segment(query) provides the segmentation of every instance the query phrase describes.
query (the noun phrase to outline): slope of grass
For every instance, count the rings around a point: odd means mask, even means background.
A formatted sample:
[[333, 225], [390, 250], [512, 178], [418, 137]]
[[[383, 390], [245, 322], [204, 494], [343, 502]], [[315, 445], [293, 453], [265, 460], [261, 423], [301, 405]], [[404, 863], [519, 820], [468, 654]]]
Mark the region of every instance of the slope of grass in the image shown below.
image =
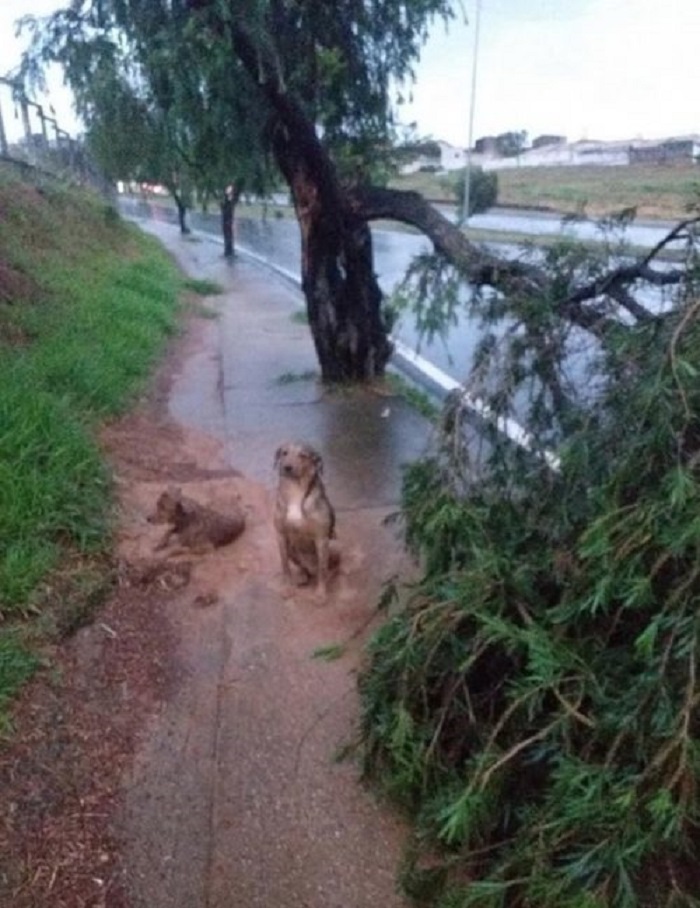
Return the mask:
[[[700, 166], [688, 164], [670, 166], [656, 165], [544, 167], [514, 167], [498, 171], [498, 205], [506, 207], [510, 206], [543, 209], [564, 213], [577, 212], [583, 205], [590, 216], [600, 216], [626, 208], [636, 208], [638, 217], [675, 220], [686, 217], [689, 205], [700, 203]], [[432, 200], [453, 203], [455, 196], [452, 187], [458, 176], [456, 171], [452, 176], [420, 173], [398, 178], [391, 183], [397, 188], [418, 190]]]
[[29, 185], [0, 170], [0, 418], [0, 713], [13, 691], [23, 682], [37, 662], [28, 645], [38, 626], [47, 627], [45, 611], [61, 606], [45, 593], [60, 574], [60, 598], [76, 609], [76, 590], [91, 598], [108, 580], [99, 556], [109, 548], [112, 499], [109, 474], [102, 461], [95, 433], [101, 420], [122, 411], [142, 389], [152, 364], [175, 325], [181, 283], [175, 268], [157, 244], [125, 225], [102, 199], [53, 186]]
[[673, 219], [687, 217], [688, 206], [700, 202], [700, 166], [689, 164], [676, 166], [640, 165], [602, 167], [513, 168], [499, 172], [499, 204], [549, 208], [560, 212], [574, 212], [583, 206], [590, 215], [599, 215], [626, 208], [637, 208], [638, 217]]

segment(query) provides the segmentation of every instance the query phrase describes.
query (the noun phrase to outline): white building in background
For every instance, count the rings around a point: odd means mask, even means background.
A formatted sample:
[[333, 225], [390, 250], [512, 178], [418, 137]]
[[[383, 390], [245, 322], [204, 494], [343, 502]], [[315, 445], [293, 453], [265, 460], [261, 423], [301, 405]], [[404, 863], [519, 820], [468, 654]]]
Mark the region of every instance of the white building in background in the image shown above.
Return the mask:
[[[519, 167], [602, 166], [623, 166], [635, 163], [650, 163], [667, 164], [700, 161], [700, 134], [655, 140], [640, 139], [611, 141], [581, 140], [569, 143], [564, 140], [542, 144], [513, 157], [504, 157], [497, 154], [493, 146], [486, 143], [487, 151], [471, 153], [471, 163], [486, 170], [495, 170]], [[440, 156], [422, 155], [402, 167], [401, 172], [405, 174], [414, 173], [421, 170], [446, 172], [465, 168], [467, 161], [467, 150], [437, 140], [434, 145], [440, 148]]]
[[489, 156], [482, 159], [481, 166], [487, 170], [508, 169], [518, 167], [553, 167], [591, 165], [604, 166], [626, 165], [630, 162], [629, 149], [630, 145], [629, 141], [613, 142], [605, 142], [582, 140], [577, 142], [553, 144], [527, 150], [519, 155], [511, 157]]
[[465, 149], [454, 146], [444, 141], [431, 141], [424, 143], [427, 148], [434, 148], [437, 153], [420, 153], [413, 159], [401, 166], [400, 172], [405, 175], [421, 171], [436, 172], [444, 172], [462, 169], [467, 165], [467, 153]]
[[645, 140], [641, 139], [614, 141], [581, 140], [573, 143], [553, 144], [531, 149], [515, 157], [478, 156], [480, 165], [486, 170], [493, 170], [517, 167], [603, 166], [623, 166], [635, 163], [651, 163], [666, 164], [700, 162], [700, 134], [659, 140]]
[[467, 163], [467, 149], [456, 147], [444, 141], [437, 141], [440, 148], [440, 168], [446, 171], [450, 171], [464, 168]]

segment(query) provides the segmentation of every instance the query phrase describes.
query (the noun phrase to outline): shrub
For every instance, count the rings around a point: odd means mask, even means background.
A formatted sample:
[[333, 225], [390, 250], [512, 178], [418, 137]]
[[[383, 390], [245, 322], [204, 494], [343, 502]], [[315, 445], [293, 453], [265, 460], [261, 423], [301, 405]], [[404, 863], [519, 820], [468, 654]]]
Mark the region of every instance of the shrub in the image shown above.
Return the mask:
[[[469, 194], [469, 215], [486, 211], [495, 205], [498, 200], [498, 178], [495, 171], [484, 171], [481, 167], [473, 166], [470, 169]], [[453, 186], [453, 191], [460, 211], [464, 211], [464, 202], [466, 178], [466, 168], [459, 176]]]

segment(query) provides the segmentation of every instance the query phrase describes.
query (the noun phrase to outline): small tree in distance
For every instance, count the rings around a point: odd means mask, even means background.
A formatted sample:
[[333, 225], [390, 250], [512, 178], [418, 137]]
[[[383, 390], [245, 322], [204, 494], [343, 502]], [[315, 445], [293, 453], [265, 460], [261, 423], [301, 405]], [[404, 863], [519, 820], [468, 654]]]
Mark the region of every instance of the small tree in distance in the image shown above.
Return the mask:
[[[470, 166], [469, 191], [469, 215], [484, 212], [496, 204], [498, 196], [498, 179], [495, 171], [485, 171], [479, 166]], [[453, 192], [460, 212], [465, 210], [465, 190], [467, 170], [465, 169], [452, 184]]]

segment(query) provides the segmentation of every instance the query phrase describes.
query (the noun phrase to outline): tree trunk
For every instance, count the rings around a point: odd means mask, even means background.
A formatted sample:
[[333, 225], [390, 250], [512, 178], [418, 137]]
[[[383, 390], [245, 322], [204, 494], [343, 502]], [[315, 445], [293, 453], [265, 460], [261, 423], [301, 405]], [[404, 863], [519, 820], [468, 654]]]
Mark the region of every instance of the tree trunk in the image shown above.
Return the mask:
[[224, 256], [227, 258], [233, 258], [234, 254], [234, 221], [235, 207], [240, 196], [240, 189], [234, 184], [230, 184], [226, 188], [221, 204], [222, 220], [222, 231], [224, 246]]
[[[310, 325], [323, 380], [330, 382], [364, 381], [382, 376], [392, 351], [381, 310], [382, 294], [374, 274], [371, 237], [367, 223], [352, 213], [343, 198], [334, 166], [316, 133], [314, 124], [283, 83], [274, 57], [261, 49], [243, 24], [235, 19], [230, 28], [233, 49], [268, 101], [272, 112], [271, 129], [276, 160], [291, 190], [302, 236], [302, 285], [306, 300]], [[209, 0], [188, 0], [193, 8], [211, 5]]]
[[178, 220], [181, 234], [185, 235], [190, 233], [190, 230], [187, 224], [187, 208], [180, 194], [175, 190], [171, 188], [171, 193], [176, 204], [178, 215]]
[[302, 226], [302, 281], [313, 338], [324, 381], [334, 382], [365, 381], [382, 376], [392, 351], [382, 313], [382, 294], [374, 274], [371, 232], [367, 225], [359, 222], [353, 226], [343, 226], [339, 235], [326, 230], [324, 216], [320, 214], [306, 218]]
[[274, 146], [277, 161], [289, 184], [301, 232], [301, 274], [309, 321], [323, 380], [327, 382], [360, 382], [383, 376], [392, 349], [382, 311], [383, 295], [374, 273], [372, 239], [367, 223], [353, 215], [347, 207], [335, 174], [327, 158], [325, 168], [309, 166], [309, 157], [304, 141], [281, 129]]

